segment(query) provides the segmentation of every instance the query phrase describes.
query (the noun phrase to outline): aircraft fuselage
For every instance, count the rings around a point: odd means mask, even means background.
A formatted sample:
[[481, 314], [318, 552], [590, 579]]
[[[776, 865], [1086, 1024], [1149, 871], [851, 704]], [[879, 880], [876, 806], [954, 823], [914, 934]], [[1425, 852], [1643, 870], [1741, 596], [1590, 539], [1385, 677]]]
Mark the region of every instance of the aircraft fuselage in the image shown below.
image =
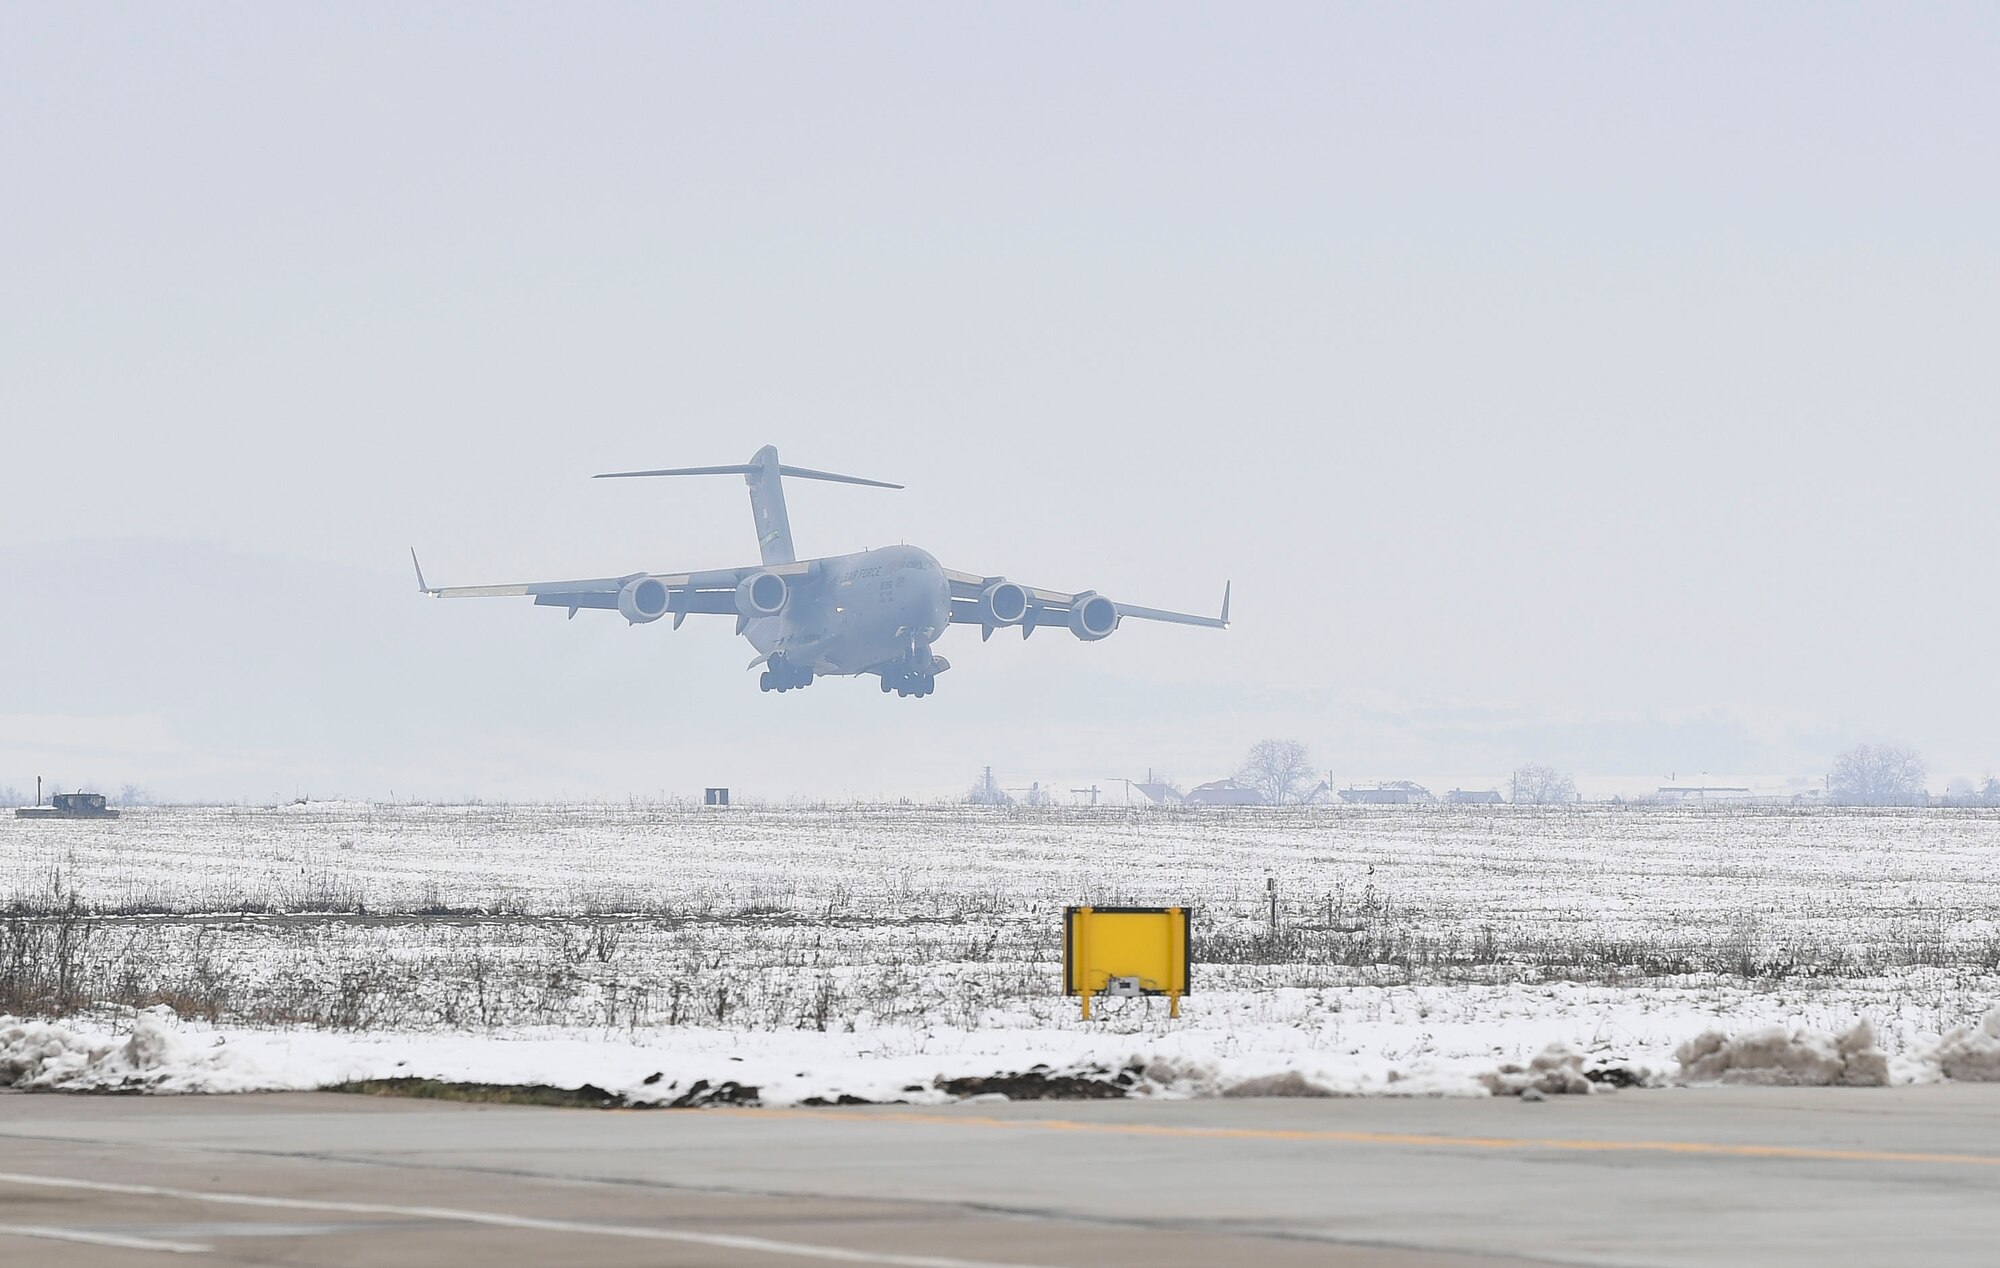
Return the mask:
[[950, 622], [951, 590], [945, 571], [934, 557], [918, 547], [901, 545], [812, 560], [810, 573], [792, 579], [783, 607], [775, 616], [751, 618], [744, 629], [745, 636], [770, 663], [774, 688], [787, 686], [786, 676], [823, 675], [884, 674], [884, 691], [903, 685], [926, 688], [939, 666], [930, 649]]

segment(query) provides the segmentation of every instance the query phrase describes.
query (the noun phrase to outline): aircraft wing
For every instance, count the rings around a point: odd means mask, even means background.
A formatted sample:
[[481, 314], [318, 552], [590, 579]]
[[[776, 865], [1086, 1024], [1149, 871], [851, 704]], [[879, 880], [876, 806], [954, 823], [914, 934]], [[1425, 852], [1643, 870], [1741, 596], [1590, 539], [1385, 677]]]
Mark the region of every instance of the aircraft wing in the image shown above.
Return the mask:
[[428, 585], [413, 549], [412, 559], [421, 593], [436, 598], [532, 597], [536, 605], [567, 608], [572, 618], [580, 608], [617, 609], [620, 593], [631, 583], [650, 579], [664, 588], [666, 605], [658, 615], [673, 614], [676, 626], [688, 614], [738, 615], [734, 591], [745, 578], [761, 571], [796, 577], [810, 571], [811, 563], [767, 565], [676, 573], [635, 572], [624, 576], [496, 585], [435, 587]]
[[[1072, 593], [1021, 585], [1027, 601], [1025, 614], [1015, 623], [1022, 628], [1024, 638], [1042, 626], [1068, 626], [1078, 603], [1103, 597], [1092, 591]], [[989, 586], [1005, 582], [1006, 578], [946, 570], [952, 592], [951, 623], [981, 625], [989, 638], [993, 628], [981, 608], [980, 599]], [[1130, 618], [1215, 628], [1228, 628], [1230, 593], [1227, 583], [1219, 616], [1198, 615], [1110, 601], [1119, 620]]]

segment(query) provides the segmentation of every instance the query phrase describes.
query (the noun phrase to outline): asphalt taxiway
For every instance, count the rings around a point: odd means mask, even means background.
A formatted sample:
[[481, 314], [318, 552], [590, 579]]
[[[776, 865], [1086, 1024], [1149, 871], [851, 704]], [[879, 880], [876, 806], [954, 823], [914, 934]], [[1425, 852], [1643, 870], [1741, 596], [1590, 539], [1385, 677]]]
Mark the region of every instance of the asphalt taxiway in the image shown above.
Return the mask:
[[0, 1094], [0, 1263], [85, 1265], [160, 1262], [378, 1266], [542, 1264], [759, 1266], [829, 1262], [960, 1268], [1014, 1265], [1312, 1264], [1431, 1268], [1529, 1262], [1620, 1265], [1990, 1264], [2000, 1255], [2000, 1084], [1879, 1089], [1677, 1089], [1545, 1101], [1408, 1099], [1047, 1102], [780, 1110], [600, 1111], [476, 1105], [321, 1094], [165, 1097]]

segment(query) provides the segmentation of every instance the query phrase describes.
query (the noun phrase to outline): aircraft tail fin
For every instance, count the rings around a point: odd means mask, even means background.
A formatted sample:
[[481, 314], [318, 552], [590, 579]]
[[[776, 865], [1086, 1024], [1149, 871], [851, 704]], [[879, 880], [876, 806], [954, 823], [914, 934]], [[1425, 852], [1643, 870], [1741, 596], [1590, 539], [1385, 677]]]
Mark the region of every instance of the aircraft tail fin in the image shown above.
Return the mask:
[[782, 486], [784, 476], [894, 489], [904, 486], [881, 481], [780, 464], [775, 446], [764, 446], [749, 463], [712, 466], [602, 473], [594, 478], [617, 478], [733, 474], [743, 474], [749, 489], [763, 563], [770, 564], [796, 562]]

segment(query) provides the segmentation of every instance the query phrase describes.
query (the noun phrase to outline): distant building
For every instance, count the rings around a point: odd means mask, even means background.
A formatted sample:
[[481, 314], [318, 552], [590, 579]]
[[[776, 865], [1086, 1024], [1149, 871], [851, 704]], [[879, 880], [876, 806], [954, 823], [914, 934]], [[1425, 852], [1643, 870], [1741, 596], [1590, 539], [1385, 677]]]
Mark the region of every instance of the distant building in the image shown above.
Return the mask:
[[1445, 794], [1444, 801], [1448, 804], [1504, 804], [1504, 799], [1497, 790], [1472, 790], [1452, 789]]
[[1240, 784], [1235, 779], [1223, 779], [1200, 785], [1187, 793], [1184, 798], [1185, 803], [1191, 805], [1239, 806], [1261, 806], [1266, 804], [1263, 794], [1256, 789]]
[[1654, 800], [1671, 803], [1698, 802], [1713, 799], [1741, 799], [1751, 796], [1751, 790], [1746, 787], [1722, 786], [1690, 786], [1671, 785], [1658, 787]]
[[1141, 793], [1154, 805], [1171, 805], [1183, 803], [1186, 799], [1177, 787], [1162, 781], [1133, 782], [1132, 787]]
[[1356, 804], [1407, 804], [1428, 803], [1436, 800], [1431, 792], [1409, 780], [1383, 782], [1372, 788], [1351, 787], [1339, 790], [1338, 796], [1344, 801]]

